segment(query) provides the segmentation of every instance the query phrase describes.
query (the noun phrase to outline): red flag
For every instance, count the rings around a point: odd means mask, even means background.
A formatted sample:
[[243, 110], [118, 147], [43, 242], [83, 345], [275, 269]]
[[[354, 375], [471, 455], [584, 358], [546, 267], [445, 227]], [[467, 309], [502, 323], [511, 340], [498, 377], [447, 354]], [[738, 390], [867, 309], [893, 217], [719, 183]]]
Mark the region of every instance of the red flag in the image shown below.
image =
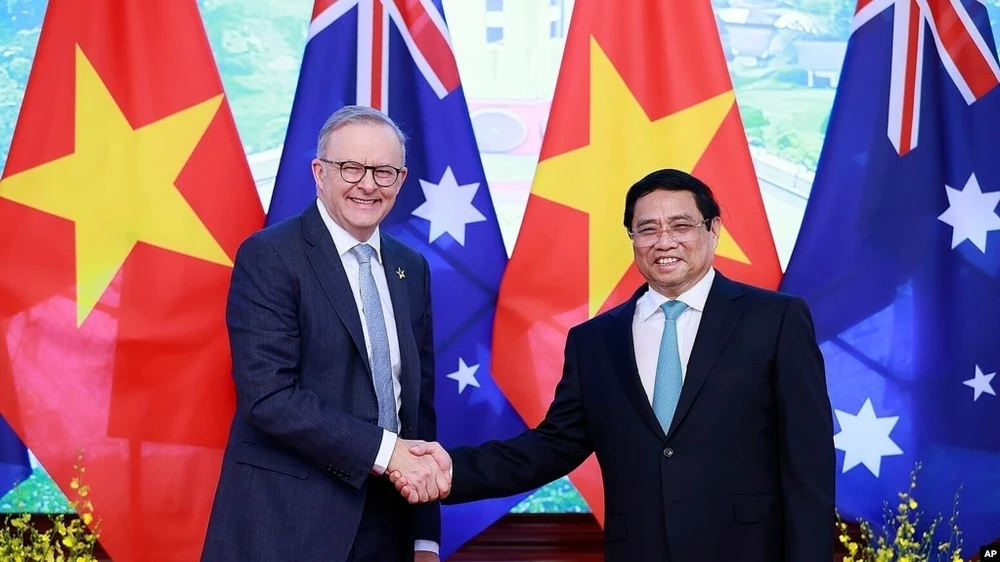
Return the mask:
[[[494, 332], [493, 373], [497, 383], [528, 424], [534, 427], [543, 417], [561, 373], [563, 349], [568, 328], [624, 301], [643, 281], [632, 262], [631, 246], [623, 224], [624, 196], [630, 185], [655, 169], [671, 167], [691, 172], [713, 187], [722, 208], [723, 228], [715, 264], [727, 276], [764, 287], [777, 287], [781, 273], [709, 0], [676, 1], [648, 0], [614, 3], [597, 0], [577, 0], [532, 191], [513, 255], [502, 282]], [[603, 521], [602, 487], [597, 463], [592, 456], [571, 478], [599, 519]]]
[[101, 521], [101, 543], [116, 561], [165, 560], [192, 561], [199, 558], [234, 404], [224, 312], [232, 259], [240, 242], [263, 224], [263, 214], [195, 1], [50, 0], [0, 189], [0, 343], [6, 347], [0, 367], [0, 386], [17, 390], [0, 396], [0, 410], [63, 490], [68, 492], [77, 453], [82, 450], [96, 518]]

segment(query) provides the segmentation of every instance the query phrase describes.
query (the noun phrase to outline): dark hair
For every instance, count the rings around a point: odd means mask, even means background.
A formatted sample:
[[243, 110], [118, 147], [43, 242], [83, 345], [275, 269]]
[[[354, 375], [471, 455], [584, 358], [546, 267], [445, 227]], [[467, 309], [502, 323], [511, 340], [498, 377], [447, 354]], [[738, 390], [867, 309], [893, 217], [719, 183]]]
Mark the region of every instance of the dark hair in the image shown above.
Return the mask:
[[650, 173], [630, 187], [625, 197], [624, 226], [630, 232], [633, 219], [636, 202], [642, 197], [657, 190], [678, 191], [686, 191], [692, 193], [695, 199], [697, 207], [706, 221], [706, 228], [711, 230], [711, 221], [706, 220], [720, 217], [720, 208], [710, 188], [703, 182], [697, 178], [685, 172], [674, 169], [662, 169]]

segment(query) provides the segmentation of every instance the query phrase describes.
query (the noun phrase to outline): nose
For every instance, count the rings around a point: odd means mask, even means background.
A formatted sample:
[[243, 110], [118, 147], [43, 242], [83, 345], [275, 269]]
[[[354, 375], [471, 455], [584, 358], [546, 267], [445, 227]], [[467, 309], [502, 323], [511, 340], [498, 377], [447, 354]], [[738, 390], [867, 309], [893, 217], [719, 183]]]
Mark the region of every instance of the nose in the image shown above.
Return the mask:
[[378, 187], [374, 180], [374, 170], [366, 169], [361, 179], [354, 185], [369, 193], [373, 192], [378, 189]]
[[670, 249], [679, 245], [673, 238], [669, 230], [661, 231], [657, 240], [653, 247], [653, 248], [658, 249]]

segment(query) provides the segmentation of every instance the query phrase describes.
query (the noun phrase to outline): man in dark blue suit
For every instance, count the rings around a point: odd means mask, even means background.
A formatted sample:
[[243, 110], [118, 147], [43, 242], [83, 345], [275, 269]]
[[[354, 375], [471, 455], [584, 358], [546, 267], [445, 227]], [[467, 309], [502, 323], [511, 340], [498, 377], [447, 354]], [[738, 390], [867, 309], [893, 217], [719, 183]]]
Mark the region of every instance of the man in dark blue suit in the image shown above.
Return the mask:
[[[433, 454], [446, 470], [450, 464], [455, 477], [446, 504], [506, 496], [531, 490], [569, 473], [595, 451], [602, 471], [606, 510], [604, 529], [607, 562], [830, 562], [833, 558], [835, 459], [831, 408], [826, 389], [824, 366], [808, 308], [801, 299], [731, 281], [712, 267], [721, 227], [719, 207], [707, 185], [682, 171], [661, 169], [633, 185], [626, 195], [624, 224], [631, 239], [636, 266], [647, 282], [625, 303], [570, 330], [566, 344], [564, 372], [547, 415], [538, 427], [510, 440], [444, 452], [436, 443], [414, 447], [412, 452]], [[413, 493], [404, 474], [391, 474], [403, 494]]]
[[237, 403], [202, 557], [203, 561], [387, 562], [439, 560], [440, 516], [437, 502], [414, 506], [403, 500], [383, 474], [388, 469], [413, 480], [414, 497], [428, 503], [447, 493], [450, 482], [431, 457], [419, 457], [409, 453], [410, 439], [435, 439], [434, 370], [429, 268], [425, 258], [379, 230], [406, 176], [404, 135], [386, 115], [367, 107], [348, 106], [334, 113], [320, 131], [316, 158], [311, 162], [319, 199], [303, 213], [252, 235], [242, 244], [235, 261], [227, 312]]

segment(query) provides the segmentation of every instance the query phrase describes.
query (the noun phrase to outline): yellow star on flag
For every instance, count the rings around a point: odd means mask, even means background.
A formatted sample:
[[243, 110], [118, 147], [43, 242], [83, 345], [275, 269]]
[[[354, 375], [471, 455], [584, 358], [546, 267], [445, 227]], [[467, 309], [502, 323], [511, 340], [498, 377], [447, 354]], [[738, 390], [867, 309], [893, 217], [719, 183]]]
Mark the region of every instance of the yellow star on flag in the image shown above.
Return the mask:
[[[656, 169], [673, 168], [689, 172], [695, 167], [735, 103], [735, 94], [730, 90], [655, 121], [651, 121], [597, 42], [590, 37], [590, 141], [588, 145], [539, 162], [531, 193], [589, 214], [589, 314], [593, 316], [620, 281], [632, 262], [632, 257], [622, 221], [624, 195], [628, 186]], [[717, 254], [744, 263], [750, 262], [723, 225]]]
[[219, 95], [138, 129], [132, 127], [91, 63], [77, 45], [76, 58], [74, 152], [0, 181], [0, 197], [73, 221], [75, 225], [77, 300], [77, 326], [82, 325], [136, 244], [140, 242], [229, 267], [233, 262], [174, 184], [220, 106], [223, 95]]

